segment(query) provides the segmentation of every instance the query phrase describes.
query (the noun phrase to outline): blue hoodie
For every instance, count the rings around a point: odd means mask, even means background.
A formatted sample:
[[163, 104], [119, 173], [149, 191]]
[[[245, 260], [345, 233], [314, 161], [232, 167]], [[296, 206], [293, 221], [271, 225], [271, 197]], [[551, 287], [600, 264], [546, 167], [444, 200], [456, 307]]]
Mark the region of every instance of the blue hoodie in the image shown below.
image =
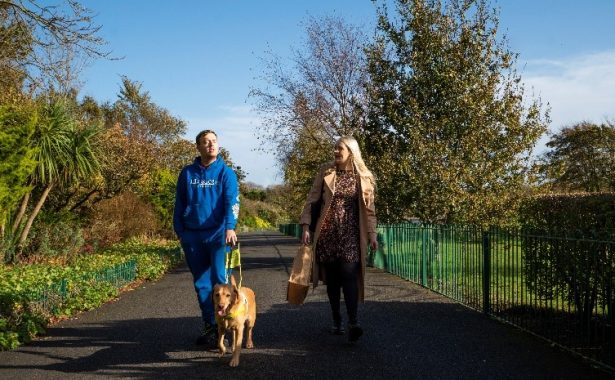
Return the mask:
[[193, 230], [205, 232], [209, 235], [209, 241], [221, 236], [225, 236], [223, 230], [234, 229], [238, 218], [239, 208], [239, 200], [238, 183], [236, 175], [232, 169], [228, 167], [220, 157], [207, 167], [201, 166], [200, 158], [196, 157], [194, 163], [183, 168], [179, 176], [177, 184], [173, 222], [175, 232], [179, 238], [185, 230]]

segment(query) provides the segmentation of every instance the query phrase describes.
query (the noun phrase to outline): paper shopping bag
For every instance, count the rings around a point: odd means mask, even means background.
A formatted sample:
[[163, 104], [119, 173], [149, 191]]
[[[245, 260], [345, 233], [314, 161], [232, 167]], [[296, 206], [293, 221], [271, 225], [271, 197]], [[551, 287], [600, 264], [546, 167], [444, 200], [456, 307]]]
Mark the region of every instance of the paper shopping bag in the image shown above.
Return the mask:
[[313, 256], [311, 247], [308, 245], [302, 245], [298, 250], [293, 261], [293, 265], [288, 283], [287, 294], [287, 301], [292, 304], [303, 304], [308, 292], [311, 277]]

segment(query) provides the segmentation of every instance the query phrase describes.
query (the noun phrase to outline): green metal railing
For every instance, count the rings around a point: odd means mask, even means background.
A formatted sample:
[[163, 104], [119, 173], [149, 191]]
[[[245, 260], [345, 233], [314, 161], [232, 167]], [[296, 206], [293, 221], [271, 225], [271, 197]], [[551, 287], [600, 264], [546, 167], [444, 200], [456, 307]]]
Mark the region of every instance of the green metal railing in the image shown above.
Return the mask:
[[124, 286], [135, 280], [137, 275], [136, 260], [130, 260], [123, 263], [81, 276], [79, 279], [70, 281], [66, 279], [62, 279], [48, 286], [32, 291], [28, 297], [35, 306], [48, 312], [52, 312], [62, 304], [71, 294], [71, 282], [80, 284], [105, 282], [117, 288]]
[[[378, 227], [379, 250], [370, 254], [369, 264], [431, 289], [479, 311], [522, 328], [587, 357], [610, 366], [615, 366], [615, 241], [580, 238], [545, 236], [527, 231], [495, 229], [486, 231], [470, 226], [422, 225], [408, 224], [382, 225]], [[300, 229], [298, 225], [281, 225], [280, 232], [299, 237]]]
[[293, 236], [300, 239], [302, 233], [302, 229], [301, 225], [297, 224], [280, 224], [279, 227], [279, 231], [284, 234], [288, 236]]

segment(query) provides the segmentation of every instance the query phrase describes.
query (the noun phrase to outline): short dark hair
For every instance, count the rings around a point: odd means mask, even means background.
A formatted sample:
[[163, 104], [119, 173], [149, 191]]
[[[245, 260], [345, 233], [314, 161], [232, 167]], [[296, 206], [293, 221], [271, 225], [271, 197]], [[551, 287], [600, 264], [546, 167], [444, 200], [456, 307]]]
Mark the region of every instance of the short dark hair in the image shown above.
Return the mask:
[[205, 135], [210, 133], [215, 135], [217, 139], [217, 134], [212, 130], [204, 130], [200, 132], [199, 132], [196, 137], [196, 143], [198, 146], [201, 137]]

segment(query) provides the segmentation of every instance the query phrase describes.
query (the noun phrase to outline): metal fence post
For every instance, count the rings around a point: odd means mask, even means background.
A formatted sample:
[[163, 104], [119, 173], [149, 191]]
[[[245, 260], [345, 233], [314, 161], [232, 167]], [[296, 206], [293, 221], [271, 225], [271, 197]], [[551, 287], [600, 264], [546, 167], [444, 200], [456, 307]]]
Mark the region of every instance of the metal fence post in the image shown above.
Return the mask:
[[427, 250], [428, 238], [427, 234], [428, 232], [426, 228], [422, 227], [422, 240], [421, 259], [422, 263], [421, 268], [421, 285], [427, 288]]
[[489, 314], [491, 310], [490, 299], [490, 276], [491, 268], [490, 235], [488, 231], [483, 231], [483, 277], [482, 275], [483, 283], [483, 311], [485, 314]]
[[67, 287], [67, 281], [66, 279], [62, 279], [60, 283], [60, 291], [61, 299], [64, 300], [67, 298], [67, 292], [68, 294]]

